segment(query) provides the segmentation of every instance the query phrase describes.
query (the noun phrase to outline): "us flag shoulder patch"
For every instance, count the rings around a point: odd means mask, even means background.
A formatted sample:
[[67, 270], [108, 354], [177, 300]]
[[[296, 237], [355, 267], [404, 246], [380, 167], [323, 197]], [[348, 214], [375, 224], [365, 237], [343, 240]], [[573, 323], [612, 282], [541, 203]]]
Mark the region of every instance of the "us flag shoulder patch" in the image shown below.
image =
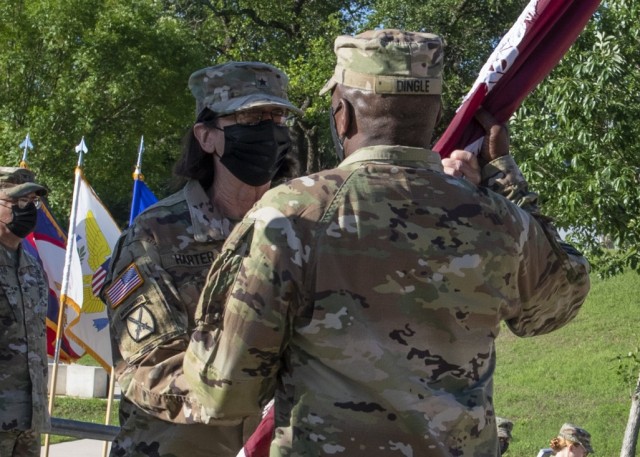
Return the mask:
[[132, 263], [109, 285], [105, 291], [105, 294], [114, 310], [117, 307], [140, 286], [144, 283], [144, 281], [138, 270], [136, 265]]

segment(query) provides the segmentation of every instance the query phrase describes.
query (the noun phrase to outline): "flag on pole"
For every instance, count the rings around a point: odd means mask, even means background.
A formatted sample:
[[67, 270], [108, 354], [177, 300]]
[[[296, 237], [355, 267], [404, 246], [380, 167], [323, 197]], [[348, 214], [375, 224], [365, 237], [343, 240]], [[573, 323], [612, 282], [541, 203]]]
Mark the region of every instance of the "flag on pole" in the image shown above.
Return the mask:
[[141, 168], [142, 157], [144, 150], [144, 139], [141, 137], [138, 153], [137, 164], [133, 176], [134, 182], [133, 195], [131, 207], [129, 225], [131, 225], [137, 215], [145, 209], [158, 201], [157, 197], [153, 193], [148, 187], [144, 181], [144, 176], [142, 175]]
[[134, 181], [133, 196], [129, 224], [131, 225], [136, 216], [146, 208], [159, 200], [157, 198], [142, 179], [142, 174], [137, 177], [134, 176]]
[[69, 236], [63, 281], [62, 298], [72, 316], [65, 331], [67, 336], [76, 342], [97, 360], [106, 370], [113, 364], [107, 312], [104, 304], [98, 296], [106, 275], [114, 246], [120, 235], [120, 231], [117, 225], [94, 191], [84, 178], [81, 167], [77, 167], [72, 214], [69, 229]]
[[[67, 238], [66, 233], [60, 227], [57, 221], [53, 216], [46, 202], [45, 200], [38, 210], [37, 223], [35, 229], [22, 242], [24, 249], [37, 259], [47, 276], [49, 289], [46, 322], [47, 353], [49, 357], [55, 358], [57, 331], [60, 307], [60, 293], [65, 257], [65, 253]], [[59, 358], [68, 363], [75, 361], [84, 354], [84, 350], [79, 346], [62, 335], [61, 340]], [[28, 169], [28, 152], [34, 148], [28, 132], [26, 136], [19, 146], [23, 152], [20, 167]]]
[[448, 127], [433, 148], [446, 158], [454, 149], [464, 149], [478, 153], [485, 133], [480, 124], [473, 119], [480, 105], [495, 117], [498, 122], [503, 123], [507, 121], [526, 97], [550, 72], [574, 42], [600, 4], [600, 0], [531, 0], [513, 26], [500, 42], [482, 68], [478, 77]]
[[[53, 358], [55, 354], [55, 342], [59, 316], [60, 294], [65, 258], [65, 252], [67, 241], [66, 233], [62, 230], [45, 202], [38, 210], [37, 228], [23, 240], [23, 245], [26, 251], [32, 254], [40, 263], [48, 278], [49, 291], [46, 321], [47, 347], [47, 354]], [[69, 341], [61, 332], [62, 337], [59, 358], [66, 363], [70, 363], [80, 358], [85, 353], [84, 349], [73, 341]]]

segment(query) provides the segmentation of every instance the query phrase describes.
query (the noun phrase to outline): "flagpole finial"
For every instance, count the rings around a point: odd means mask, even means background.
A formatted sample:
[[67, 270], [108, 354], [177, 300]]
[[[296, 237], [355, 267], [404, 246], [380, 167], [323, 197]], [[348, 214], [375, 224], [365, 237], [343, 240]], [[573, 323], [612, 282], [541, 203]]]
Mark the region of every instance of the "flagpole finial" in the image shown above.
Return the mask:
[[137, 178], [143, 179], [141, 169], [142, 157], [144, 150], [144, 138], [145, 137], [141, 136], [140, 144], [139, 144], [137, 161], [133, 175], [134, 179], [139, 179]]
[[25, 168], [27, 167], [28, 159], [28, 151], [29, 149], [33, 149], [33, 145], [30, 139], [30, 137], [29, 133], [27, 133], [26, 138], [20, 143], [19, 147], [23, 149], [23, 153], [20, 166]]
[[83, 135], [81, 141], [75, 148], [75, 152], [79, 155], [78, 162], [78, 167], [81, 167], [83, 164], [84, 153], [88, 153], [88, 149], [85, 143], [84, 137]]

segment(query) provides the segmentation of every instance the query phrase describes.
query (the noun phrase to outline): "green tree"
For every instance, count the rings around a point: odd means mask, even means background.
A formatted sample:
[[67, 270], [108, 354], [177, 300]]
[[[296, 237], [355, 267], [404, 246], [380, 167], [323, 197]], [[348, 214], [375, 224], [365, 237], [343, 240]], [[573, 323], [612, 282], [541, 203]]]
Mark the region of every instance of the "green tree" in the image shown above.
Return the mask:
[[618, 273], [625, 268], [639, 269], [640, 227], [638, 223], [640, 164], [640, 149], [638, 119], [640, 115], [640, 56], [637, 51], [639, 32], [640, 5], [630, 0], [613, 0], [603, 4], [578, 40], [551, 74], [523, 104], [511, 123], [512, 140], [514, 153], [533, 189], [540, 193], [545, 209], [587, 255], [595, 269], [602, 275]]
[[28, 131], [36, 148], [30, 156], [30, 166], [51, 190], [50, 201], [55, 213], [63, 220], [68, 215], [73, 187], [73, 172], [77, 159], [73, 149], [84, 135], [89, 152], [85, 158], [85, 174], [97, 193], [118, 219], [125, 221], [131, 199], [132, 174], [141, 135], [146, 138], [145, 170], [152, 186], [165, 180], [176, 155], [180, 137], [188, 126], [187, 122], [193, 115], [193, 104], [187, 95], [186, 80], [203, 53], [193, 31], [179, 18], [169, 13], [157, 2], [145, 0], [54, 0], [34, 2], [19, 0], [6, 0], [0, 8], [0, 35], [5, 45], [0, 53], [0, 69], [4, 76], [0, 86], [0, 157], [4, 165], [18, 165], [20, 156], [17, 146]]

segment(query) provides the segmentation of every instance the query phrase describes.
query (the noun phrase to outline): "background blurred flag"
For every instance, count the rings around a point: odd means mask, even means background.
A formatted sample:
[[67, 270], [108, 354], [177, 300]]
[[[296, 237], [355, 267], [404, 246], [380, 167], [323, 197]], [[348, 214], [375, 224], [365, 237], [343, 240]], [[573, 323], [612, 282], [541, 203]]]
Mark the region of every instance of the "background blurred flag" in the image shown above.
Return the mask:
[[141, 171], [142, 158], [144, 150], [144, 138], [141, 136], [136, 166], [133, 175], [134, 183], [132, 203], [131, 207], [129, 225], [133, 223], [135, 217], [147, 207], [158, 201], [156, 197], [144, 182], [144, 177]]
[[136, 216], [146, 208], [159, 200], [157, 198], [142, 179], [142, 175], [137, 175], [134, 179], [133, 197], [132, 201], [129, 224], [131, 225]]
[[[23, 241], [24, 248], [38, 259], [47, 275], [49, 286], [49, 301], [46, 320], [47, 330], [47, 352], [50, 357], [54, 357], [56, 333], [59, 315], [60, 293], [65, 257], [65, 253], [67, 238], [66, 233], [62, 230], [50, 211], [45, 202], [38, 210], [38, 218], [36, 227], [33, 233], [29, 234]], [[67, 339], [61, 331], [61, 342], [59, 359], [65, 362], [70, 363], [81, 357], [85, 350], [74, 342]]]
[[601, 0], [531, 0], [512, 27], [499, 43], [481, 70], [477, 79], [445, 131], [433, 148], [446, 158], [454, 149], [465, 149], [475, 153], [479, 152], [485, 130], [473, 118], [480, 105], [495, 117], [498, 122], [505, 124], [524, 99], [551, 71], [577, 38], [599, 5]]
[[85, 180], [80, 166], [76, 170], [76, 183], [74, 189], [74, 206], [72, 220], [69, 230], [70, 242], [68, 248], [65, 272], [68, 276], [66, 288], [63, 277], [63, 289], [62, 296], [71, 316], [65, 334], [81, 346], [108, 370], [112, 363], [112, 356], [108, 320], [105, 305], [97, 295], [104, 282], [105, 274], [108, 268], [114, 246], [120, 234], [118, 226], [91, 187]]

